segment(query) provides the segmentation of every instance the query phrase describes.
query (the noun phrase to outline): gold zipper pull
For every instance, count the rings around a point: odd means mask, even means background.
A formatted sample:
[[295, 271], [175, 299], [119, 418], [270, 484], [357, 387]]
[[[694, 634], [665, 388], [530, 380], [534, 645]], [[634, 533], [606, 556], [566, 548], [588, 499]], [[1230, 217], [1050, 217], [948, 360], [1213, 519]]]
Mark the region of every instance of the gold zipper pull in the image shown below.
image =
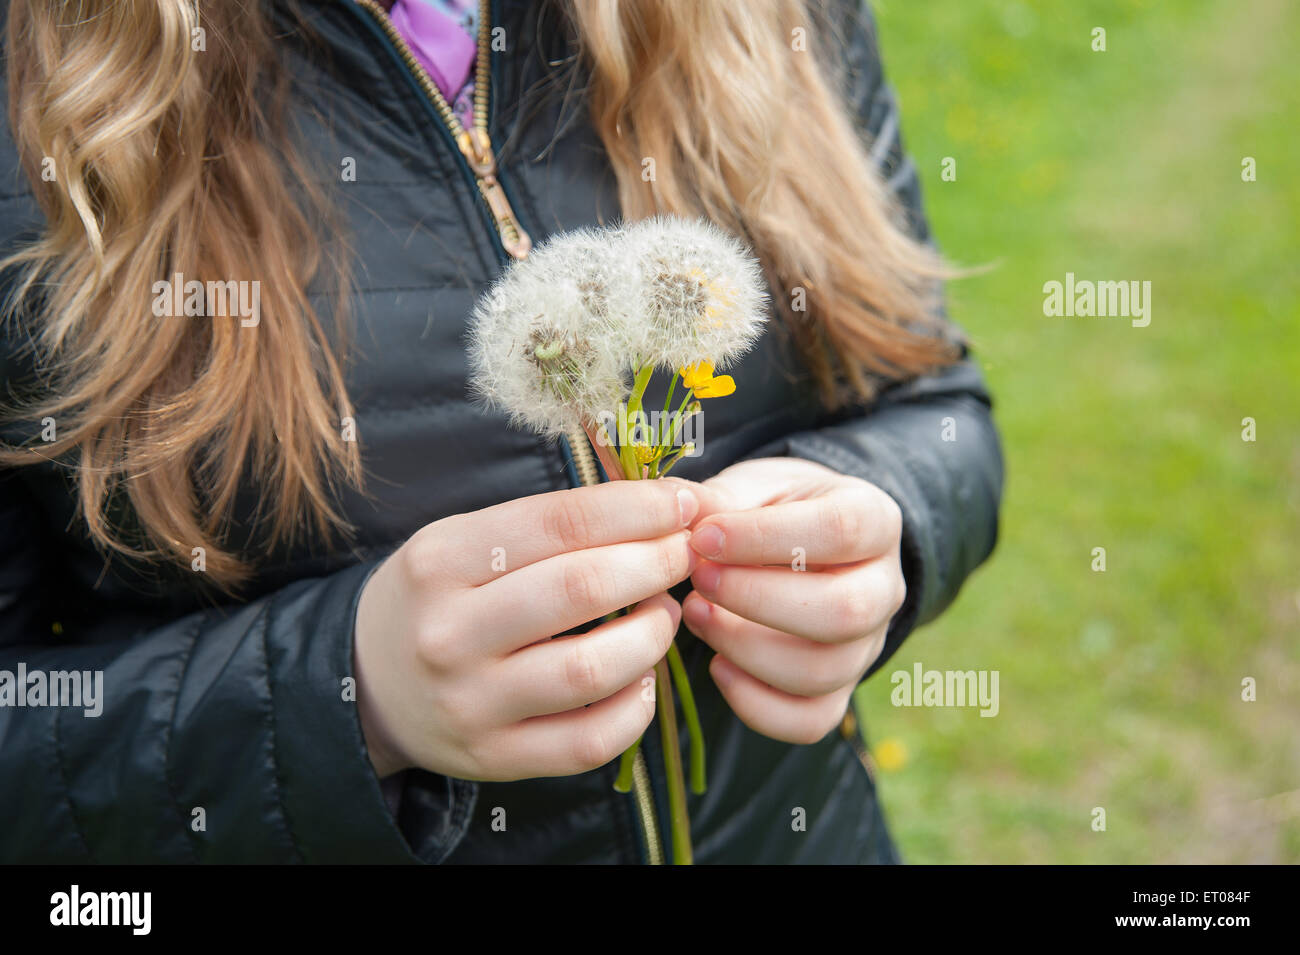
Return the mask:
[[463, 130], [457, 138], [457, 143], [476, 176], [483, 177], [494, 176], [497, 170], [496, 161], [487, 131], [478, 127], [473, 127], [467, 130]]
[[482, 195], [489, 207], [505, 251], [514, 259], [524, 259], [532, 248], [531, 239], [519, 224], [508, 198], [496, 175], [497, 163], [487, 131], [477, 126], [459, 133], [455, 139], [478, 181]]
[[531, 239], [521, 227], [511, 207], [507, 196], [497, 177], [497, 163], [486, 128], [490, 52], [488, 45], [489, 0], [480, 0], [479, 10], [481, 23], [478, 45], [475, 99], [475, 125], [468, 130], [463, 127], [453, 109], [423, 66], [418, 61], [403, 37], [393, 24], [386, 9], [375, 0], [355, 0], [368, 13], [388, 38], [436, 111], [470, 166], [481, 195], [489, 207], [504, 250], [514, 259], [525, 259], [532, 247]]
[[487, 202], [498, 225], [498, 229], [504, 249], [514, 259], [525, 259], [532, 248], [531, 239], [518, 224], [503, 188], [494, 175], [481, 178], [483, 196]]

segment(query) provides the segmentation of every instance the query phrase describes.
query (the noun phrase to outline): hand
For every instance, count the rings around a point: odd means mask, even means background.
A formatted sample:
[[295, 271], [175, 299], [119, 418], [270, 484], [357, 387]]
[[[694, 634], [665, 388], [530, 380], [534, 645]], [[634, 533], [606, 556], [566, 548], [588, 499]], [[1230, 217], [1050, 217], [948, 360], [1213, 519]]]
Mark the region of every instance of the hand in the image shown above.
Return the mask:
[[857, 684], [882, 651], [889, 622], [905, 600], [906, 586], [900, 564], [901, 512], [893, 499], [873, 484], [800, 459], [774, 458], [741, 462], [705, 482], [705, 512], [693, 527], [690, 545], [702, 558], [691, 578], [695, 589], [683, 603], [684, 624], [717, 652], [709, 672], [737, 716], [755, 731], [784, 742], [815, 743], [841, 721]]
[[[359, 712], [372, 763], [381, 777], [412, 766], [459, 778], [500, 781], [581, 773], [608, 763], [641, 736], [654, 715], [654, 666], [664, 655], [677, 630], [681, 607], [664, 592], [687, 577], [695, 564], [686, 529], [701, 505], [689, 482], [669, 480], [624, 481], [533, 496], [432, 523], [419, 531], [375, 571], [361, 594], [355, 638]], [[547, 639], [635, 603], [632, 613], [582, 634]]]

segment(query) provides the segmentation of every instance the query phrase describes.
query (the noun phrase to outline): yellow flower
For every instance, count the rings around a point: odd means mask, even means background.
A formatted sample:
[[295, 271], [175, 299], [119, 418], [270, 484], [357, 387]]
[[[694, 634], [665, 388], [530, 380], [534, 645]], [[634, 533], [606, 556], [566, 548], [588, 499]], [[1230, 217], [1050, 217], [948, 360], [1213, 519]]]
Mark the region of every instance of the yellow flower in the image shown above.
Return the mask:
[[901, 741], [892, 738], [883, 740], [876, 746], [874, 754], [876, 763], [882, 771], [891, 772], [901, 769], [907, 763], [908, 753], [906, 747]]
[[654, 460], [657, 455], [658, 449], [647, 444], [643, 443], [634, 443], [633, 448], [636, 459], [639, 464], [644, 465], [650, 464]]
[[733, 377], [724, 375], [713, 378], [701, 386], [697, 386], [694, 390], [695, 395], [700, 398], [725, 397], [735, 392], [736, 386]]
[[680, 373], [687, 388], [692, 390], [697, 398], [725, 397], [735, 392], [736, 386], [733, 377], [726, 375], [714, 377], [713, 366], [709, 361], [701, 361], [693, 365], [680, 369]]

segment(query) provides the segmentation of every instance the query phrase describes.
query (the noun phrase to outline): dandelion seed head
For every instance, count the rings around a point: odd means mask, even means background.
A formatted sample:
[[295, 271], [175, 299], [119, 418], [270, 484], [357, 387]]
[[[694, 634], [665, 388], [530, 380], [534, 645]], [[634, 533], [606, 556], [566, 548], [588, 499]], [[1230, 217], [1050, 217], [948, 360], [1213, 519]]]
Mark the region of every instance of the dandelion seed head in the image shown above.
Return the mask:
[[613, 412], [628, 395], [633, 371], [649, 363], [672, 371], [704, 361], [719, 367], [746, 351], [759, 336], [768, 311], [762, 269], [741, 242], [708, 222], [659, 216], [629, 226], [575, 230], [555, 235], [534, 249], [526, 260], [514, 262], [475, 306], [469, 339], [472, 390], [483, 403], [509, 413], [512, 423], [552, 435], [599, 420], [602, 412]]
[[626, 373], [607, 344], [612, 321], [608, 300], [616, 269], [609, 240], [590, 229], [558, 235], [534, 251], [528, 259], [513, 264], [474, 307], [469, 346], [472, 391], [488, 406], [508, 412], [513, 423], [550, 435], [581, 426], [603, 409], [615, 409], [626, 391]]
[[632, 317], [624, 329], [621, 346], [642, 360], [673, 370], [705, 360], [720, 368], [746, 351], [758, 339], [767, 316], [767, 298], [762, 268], [741, 242], [710, 222], [663, 216], [644, 220], [627, 227], [622, 241], [635, 268], [634, 284], [625, 290], [632, 301], [618, 300], [618, 310]]

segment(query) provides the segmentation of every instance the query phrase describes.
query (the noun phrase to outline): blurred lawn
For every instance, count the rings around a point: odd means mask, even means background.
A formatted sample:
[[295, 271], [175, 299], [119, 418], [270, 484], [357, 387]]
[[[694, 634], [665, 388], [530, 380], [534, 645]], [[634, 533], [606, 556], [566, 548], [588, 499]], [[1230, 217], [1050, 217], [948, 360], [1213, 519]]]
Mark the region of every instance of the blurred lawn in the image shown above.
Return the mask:
[[[934, 230], [948, 255], [962, 264], [996, 263], [994, 271], [950, 287], [951, 312], [972, 337], [993, 386], [1009, 464], [1000, 548], [947, 614], [917, 635], [859, 695], [872, 746], [907, 751], [901, 767], [879, 774], [885, 805], [905, 856], [910, 862], [1300, 862], [1300, 265], [1300, 88], [1295, 67], [1300, 5], [1288, 0], [1076, 0], [1068, 2], [874, 0], [888, 74], [900, 96], [910, 152], [921, 171]], [[891, 707], [889, 674], [920, 660], [927, 668], [1000, 670], [1001, 714], [989, 720], [975, 710]], [[1153, 309], [1150, 327], [1134, 329], [1126, 319], [1044, 317], [1042, 284], [1071, 271], [1080, 279], [1151, 280]], [[1094, 546], [1107, 548], [1107, 572], [1090, 570]], [[1258, 182], [1240, 179], [1244, 156], [1256, 158]], [[1256, 679], [1258, 702], [1241, 701], [1242, 679]], [[957, 180], [940, 180], [944, 156], [957, 158]], [[1091, 30], [1107, 30], [1107, 52], [1091, 51]], [[1107, 831], [1092, 831], [1092, 809], [1106, 809]], [[1257, 420], [1257, 442], [1240, 437], [1246, 416]]]

